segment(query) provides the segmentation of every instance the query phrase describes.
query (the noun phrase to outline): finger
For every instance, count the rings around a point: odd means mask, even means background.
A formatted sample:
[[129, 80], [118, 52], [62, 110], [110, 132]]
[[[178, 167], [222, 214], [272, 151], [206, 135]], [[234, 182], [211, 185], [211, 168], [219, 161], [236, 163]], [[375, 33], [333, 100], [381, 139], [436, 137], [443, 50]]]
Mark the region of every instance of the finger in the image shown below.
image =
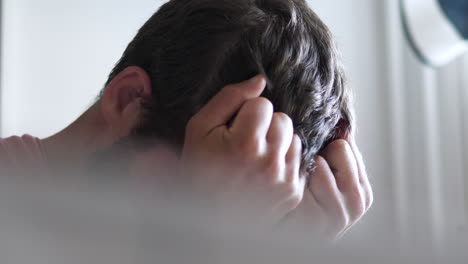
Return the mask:
[[351, 217], [351, 222], [354, 222], [364, 214], [366, 205], [363, 190], [359, 181], [359, 176], [356, 159], [350, 145], [344, 140], [337, 140], [329, 144], [323, 152], [324, 157], [333, 171], [339, 189], [345, 198], [349, 214]]
[[289, 199], [284, 202], [280, 203], [277, 210], [284, 212], [289, 212], [297, 208], [301, 203], [303, 199], [305, 190], [306, 178], [304, 177], [300, 177], [300, 171], [302, 148], [302, 143], [298, 135], [294, 135], [288, 151], [285, 158], [286, 167], [285, 171], [286, 175], [284, 177], [286, 186], [293, 186], [287, 188], [293, 188], [294, 190], [293, 194]]
[[292, 121], [289, 116], [283, 113], [274, 113], [271, 122], [268, 132], [267, 136], [267, 140], [269, 151], [271, 154], [280, 158], [285, 157], [290, 147], [294, 147], [293, 151], [297, 151], [297, 146], [294, 144], [292, 144], [293, 134], [294, 133]]
[[300, 179], [303, 179], [305, 184], [305, 177], [301, 177], [300, 172], [301, 161], [302, 155], [302, 142], [299, 136], [298, 135], [294, 135], [292, 140], [291, 145], [286, 155], [286, 160], [287, 172], [286, 181], [292, 183], [296, 182], [298, 184]]
[[344, 140], [336, 140], [329, 144], [321, 153], [334, 173], [338, 187], [341, 191], [346, 192], [350, 191], [358, 185], [359, 185], [359, 178], [357, 164], [354, 154], [349, 144]]
[[261, 97], [258, 98], [250, 99], [242, 106], [233, 123], [229, 131], [230, 133], [240, 141], [245, 142], [250, 142], [251, 139], [257, 141], [260, 139], [265, 140], [273, 115], [273, 105], [268, 99]]
[[191, 120], [190, 124], [192, 124], [191, 128], [195, 130], [201, 135], [205, 135], [216, 128], [227, 124], [247, 100], [258, 97], [263, 91], [266, 85], [265, 77], [258, 75], [249, 80], [236, 84], [229, 85], [225, 87], [206, 104]]
[[357, 161], [358, 172], [359, 176], [359, 180], [363, 189], [365, 200], [366, 207], [366, 211], [370, 208], [373, 202], [373, 193], [367, 173], [364, 161], [362, 155], [357, 146], [353, 137], [348, 137], [350, 138], [346, 139], [350, 145], [354, 155]]
[[339, 190], [333, 173], [326, 160], [320, 156], [316, 156], [316, 168], [314, 172], [311, 176], [309, 189], [318, 203], [330, 217], [332, 223], [330, 232], [338, 233], [345, 229], [349, 224], [350, 220], [347, 211], [344, 199]]

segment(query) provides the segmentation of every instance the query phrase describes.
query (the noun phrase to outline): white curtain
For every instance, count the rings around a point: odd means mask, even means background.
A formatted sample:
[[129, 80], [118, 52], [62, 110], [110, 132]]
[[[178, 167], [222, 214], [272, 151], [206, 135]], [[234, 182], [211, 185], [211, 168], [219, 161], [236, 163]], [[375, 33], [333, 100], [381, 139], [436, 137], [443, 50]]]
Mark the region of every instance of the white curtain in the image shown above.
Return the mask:
[[468, 55], [442, 68], [432, 69], [422, 65], [416, 58], [408, 46], [401, 26], [398, 1], [387, 0], [380, 3], [383, 30], [385, 62], [383, 67], [386, 74], [384, 90], [386, 90], [388, 100], [389, 140], [391, 170], [389, 174], [393, 180], [394, 203], [399, 242], [405, 247], [414, 243], [429, 243], [437, 250], [443, 250], [458, 245], [448, 242], [466, 235], [467, 222], [466, 218], [468, 200], [466, 200], [468, 159]]

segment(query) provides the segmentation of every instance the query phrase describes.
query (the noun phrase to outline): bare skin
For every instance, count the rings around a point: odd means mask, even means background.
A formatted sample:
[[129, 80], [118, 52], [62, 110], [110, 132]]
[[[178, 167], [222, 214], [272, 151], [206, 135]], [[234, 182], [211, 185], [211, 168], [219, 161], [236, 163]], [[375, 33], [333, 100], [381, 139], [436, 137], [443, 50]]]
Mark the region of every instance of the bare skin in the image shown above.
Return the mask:
[[[352, 138], [333, 142], [317, 159], [318, 165], [309, 188], [305, 189], [303, 177], [299, 176], [301, 145], [299, 138], [294, 135], [290, 118], [283, 113], [273, 113], [273, 107], [267, 99], [259, 97], [265, 86], [265, 79], [260, 75], [248, 81], [227, 86], [188, 123], [182, 157], [168, 155], [168, 149], [158, 146], [145, 153], [135, 154], [132, 172], [143, 174], [159, 170], [154, 167], [170, 164], [182, 169], [182, 173], [188, 174], [194, 191], [201, 193], [220, 208], [241, 203], [247, 198], [254, 219], [263, 219], [267, 225], [274, 225], [281, 221], [284, 225], [301, 226], [315, 235], [325, 235], [331, 238], [339, 237], [366, 213], [372, 203], [372, 192], [361, 156]], [[77, 171], [83, 170], [86, 162], [94, 152], [107, 148], [130, 133], [140, 120], [141, 102], [144, 97], [152, 96], [150, 79], [143, 69], [136, 67], [128, 67], [107, 86], [103, 97], [77, 120], [58, 134], [44, 140], [43, 144], [53, 170], [70, 169]], [[173, 161], [155, 162], [154, 157], [160, 156]], [[228, 127], [227, 122], [236, 115], [233, 125]]]
[[[301, 201], [305, 184], [305, 178], [299, 176], [301, 153], [301, 140], [293, 132], [293, 123], [287, 115], [280, 113], [273, 113], [273, 106], [267, 99], [259, 97], [267, 83], [263, 77], [258, 76], [246, 82], [226, 87], [190, 121], [187, 130], [182, 160], [185, 174], [190, 174], [193, 182], [193, 186], [209, 200], [217, 203], [216, 208], [227, 208], [232, 212], [236, 207], [249, 208], [248, 219], [253, 222], [272, 226], [297, 207]], [[235, 114], [236, 116], [231, 127], [226, 125]]]

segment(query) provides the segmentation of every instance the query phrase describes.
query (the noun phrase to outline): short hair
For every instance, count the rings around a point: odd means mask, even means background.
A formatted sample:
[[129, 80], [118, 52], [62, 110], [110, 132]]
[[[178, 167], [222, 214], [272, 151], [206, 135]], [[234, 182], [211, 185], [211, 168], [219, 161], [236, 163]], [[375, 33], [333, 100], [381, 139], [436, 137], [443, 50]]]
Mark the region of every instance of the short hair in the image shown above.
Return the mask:
[[112, 71], [106, 85], [128, 66], [139, 66], [148, 73], [152, 84], [152, 96], [145, 99], [141, 125], [135, 131], [136, 135], [149, 138], [154, 137], [177, 146], [182, 146], [187, 123], [206, 103], [226, 85], [243, 81], [258, 74], [263, 74], [267, 80], [267, 87], [262, 95], [272, 102], [275, 112], [284, 112], [292, 118], [295, 131], [301, 138], [303, 145], [302, 169], [313, 170], [315, 156], [329, 141], [343, 136], [344, 132], [350, 132], [353, 119], [350, 92], [346, 86], [343, 68], [333, 37], [328, 28], [308, 6], [304, 0], [169, 0], [144, 25], [128, 46], [120, 60]]

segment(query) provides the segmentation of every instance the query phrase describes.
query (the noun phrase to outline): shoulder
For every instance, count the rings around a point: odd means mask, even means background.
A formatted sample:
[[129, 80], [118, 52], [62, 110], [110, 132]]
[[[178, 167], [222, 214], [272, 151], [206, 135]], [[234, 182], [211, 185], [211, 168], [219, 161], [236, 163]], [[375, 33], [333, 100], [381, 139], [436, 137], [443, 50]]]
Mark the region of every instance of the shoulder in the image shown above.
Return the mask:
[[47, 161], [44, 150], [41, 143], [41, 139], [28, 135], [20, 136], [13, 136], [6, 138], [0, 139], [0, 167], [3, 171], [8, 170], [41, 169], [46, 168]]

